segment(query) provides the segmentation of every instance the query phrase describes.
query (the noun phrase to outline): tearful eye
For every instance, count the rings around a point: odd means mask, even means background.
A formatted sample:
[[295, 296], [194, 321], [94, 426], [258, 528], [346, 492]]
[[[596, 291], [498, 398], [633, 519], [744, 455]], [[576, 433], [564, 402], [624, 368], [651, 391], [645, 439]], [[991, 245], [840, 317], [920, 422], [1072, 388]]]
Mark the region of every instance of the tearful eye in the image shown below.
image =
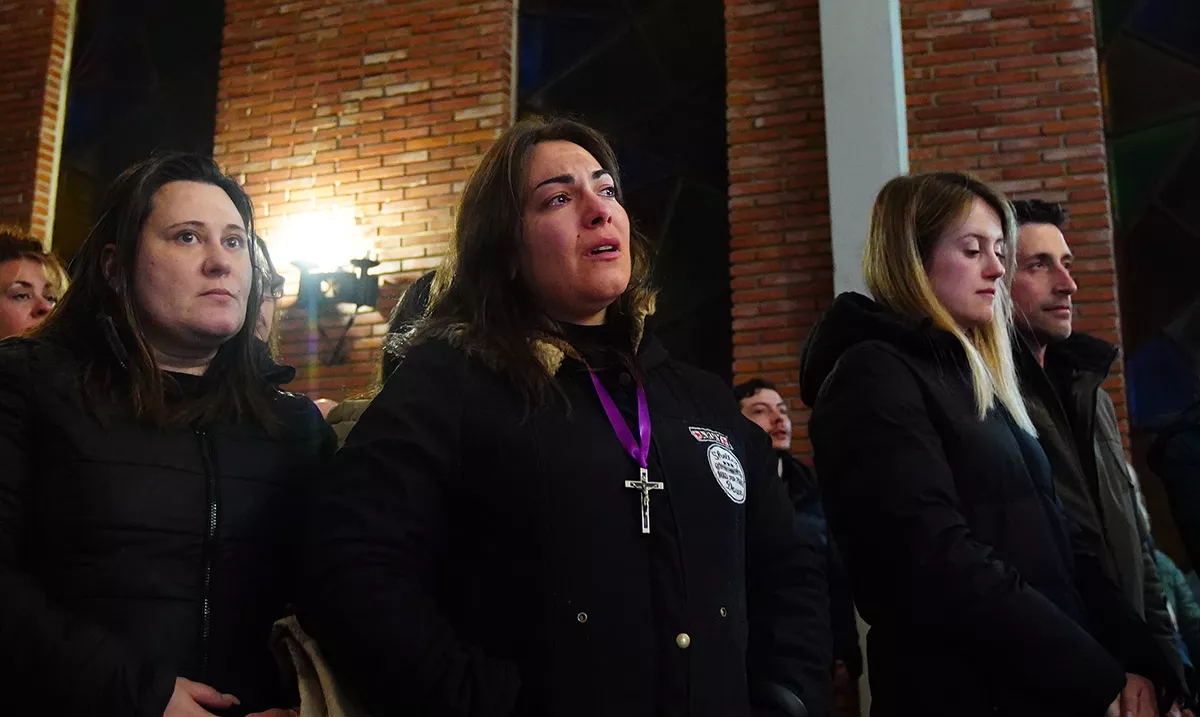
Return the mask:
[[553, 195], [547, 202], [547, 205], [552, 206], [560, 206], [566, 204], [568, 197], [564, 194]]

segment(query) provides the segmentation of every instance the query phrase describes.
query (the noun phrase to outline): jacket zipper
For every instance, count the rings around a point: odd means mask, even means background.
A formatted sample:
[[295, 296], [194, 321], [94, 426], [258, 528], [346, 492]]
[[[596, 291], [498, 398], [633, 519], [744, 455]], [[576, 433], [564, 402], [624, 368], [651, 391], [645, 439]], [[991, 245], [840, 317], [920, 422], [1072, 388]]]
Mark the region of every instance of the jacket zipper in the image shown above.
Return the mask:
[[205, 537], [202, 545], [203, 571], [202, 621], [201, 630], [202, 664], [206, 669], [208, 664], [211, 611], [210, 593], [211, 587], [214, 543], [219, 513], [216, 474], [211, 455], [211, 448], [206, 432], [199, 427], [195, 431], [199, 445], [206, 482], [206, 508], [207, 512]]

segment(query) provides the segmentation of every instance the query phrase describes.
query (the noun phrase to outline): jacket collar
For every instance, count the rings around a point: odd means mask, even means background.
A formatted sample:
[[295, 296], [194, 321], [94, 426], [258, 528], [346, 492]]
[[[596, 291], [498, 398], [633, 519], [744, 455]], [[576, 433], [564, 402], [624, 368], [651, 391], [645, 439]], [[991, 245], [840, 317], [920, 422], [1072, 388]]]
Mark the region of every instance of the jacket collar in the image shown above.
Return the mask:
[[820, 389], [842, 355], [855, 345], [868, 341], [883, 341], [911, 355], [961, 363], [966, 361], [965, 353], [953, 334], [935, 327], [931, 319], [904, 316], [885, 307], [867, 296], [847, 291], [837, 297], [808, 335], [802, 350], [800, 378], [801, 398], [808, 407], [815, 405]]
[[[533, 350], [535, 356], [548, 376], [556, 376], [566, 358], [582, 362], [582, 358], [578, 351], [567, 342], [564, 338], [549, 334], [539, 334], [533, 341]], [[651, 368], [665, 361], [668, 356], [666, 349], [653, 333], [648, 331], [645, 325], [647, 315], [634, 316], [631, 324], [632, 344], [638, 364], [643, 368]]]
[[256, 369], [261, 377], [270, 384], [277, 386], [291, 382], [295, 378], [296, 372], [295, 367], [277, 363], [272, 356], [268, 344], [256, 338], [252, 342], [252, 352]]
[[1045, 362], [1048, 370], [1065, 375], [1077, 373], [1097, 374], [1102, 380], [1107, 377], [1119, 354], [1118, 348], [1102, 340], [1084, 333], [1074, 333], [1066, 339], [1052, 344], [1047, 348]]

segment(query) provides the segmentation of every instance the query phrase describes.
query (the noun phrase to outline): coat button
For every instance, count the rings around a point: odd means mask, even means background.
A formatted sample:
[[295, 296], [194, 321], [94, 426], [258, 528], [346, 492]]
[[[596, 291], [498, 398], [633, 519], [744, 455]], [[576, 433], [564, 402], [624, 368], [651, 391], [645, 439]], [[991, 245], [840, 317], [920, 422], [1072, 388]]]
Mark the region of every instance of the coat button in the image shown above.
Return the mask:
[[678, 648], [682, 650], [688, 649], [691, 643], [691, 637], [686, 633], [679, 633], [676, 637], [675, 641]]
[[585, 612], [581, 612], [577, 616], [577, 621], [581, 624], [585, 624], [588, 620], [588, 616]]
[[725, 607], [721, 607], [719, 611], [719, 613], [722, 618], [727, 617], [727, 610]]
[[634, 382], [632, 376], [627, 372], [623, 372], [618, 376], [618, 381], [621, 386], [625, 388], [628, 388], [633, 385]]

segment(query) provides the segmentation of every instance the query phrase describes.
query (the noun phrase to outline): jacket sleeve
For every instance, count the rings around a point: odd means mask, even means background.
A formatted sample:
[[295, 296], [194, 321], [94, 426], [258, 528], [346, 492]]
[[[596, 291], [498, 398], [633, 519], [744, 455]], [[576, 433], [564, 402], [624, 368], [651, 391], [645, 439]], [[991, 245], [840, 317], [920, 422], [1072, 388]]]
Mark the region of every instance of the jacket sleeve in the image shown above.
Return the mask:
[[[1143, 618], [1139, 616], [1125, 595], [1105, 570], [1099, 557], [1081, 541], [1079, 530], [1073, 525], [1072, 542], [1076, 576], [1076, 588], [1086, 608], [1092, 633], [1109, 652], [1120, 661], [1125, 671], [1148, 678], [1157, 688], [1160, 705], [1167, 707], [1176, 699], [1186, 695], [1181, 658], [1175, 645], [1172, 627], [1171, 644], [1164, 643]], [[1174, 655], [1178, 662], [1171, 660]]]
[[845, 353], [817, 402], [810, 425], [818, 475], [824, 489], [832, 528], [853, 579], [860, 610], [869, 623], [903, 624], [950, 644], [981, 671], [1068, 714], [1102, 714], [1124, 685], [1123, 667], [1090, 635], [973, 536], [962, 511], [952, 470], [916, 379], [904, 363], [887, 348], [864, 344]]
[[1160, 685], [1166, 692], [1171, 701], [1185, 701], [1188, 696], [1186, 669], [1175, 626], [1167, 606], [1165, 589], [1159, 574], [1154, 554], [1155, 550], [1143, 522], [1138, 520], [1142, 541], [1142, 556], [1144, 567], [1144, 585], [1145, 619], [1154, 640], [1165, 657], [1170, 674], [1163, 676], [1173, 678], [1173, 682], [1165, 682]]
[[[27, 536], [32, 530], [31, 502], [37, 475], [36, 455], [32, 443], [35, 411], [27, 393], [35, 384], [30, 369], [33, 354], [19, 341], [0, 342], [0, 646], [0, 682], [9, 703], [36, 705], [36, 714], [158, 717], [163, 713], [173, 691], [175, 674], [140, 657], [105, 629], [58, 606], [29, 571]], [[27, 713], [18, 707], [13, 713]]]
[[1166, 656], [1175, 674], [1182, 683], [1183, 677], [1183, 661], [1176, 642], [1176, 630], [1166, 603], [1165, 590], [1152, 554], [1153, 550], [1150, 544], [1143, 542], [1143, 557], [1145, 580], [1145, 607], [1146, 621], [1155, 640], [1160, 646]]
[[748, 448], [747, 527], [747, 606], [749, 621], [748, 678], [755, 715], [778, 715], [782, 717], [821, 717], [827, 713], [831, 701], [830, 668], [832, 664], [829, 604], [823, 536], [815, 535], [812, 521], [795, 521], [792, 503], [775, 469], [776, 460], [766, 433], [747, 423], [754, 430], [746, 431]]
[[797, 460], [794, 466], [805, 475], [804, 484], [810, 487], [800, 496], [793, 492], [792, 499], [797, 516], [797, 522], [815, 522], [822, 540], [828, 588], [833, 660], [844, 664], [854, 678], [861, 676], [863, 668], [863, 659], [860, 647], [857, 622], [850, 584], [840, 553], [830, 534], [823, 501], [816, 476], [806, 464]]
[[830, 609], [833, 633], [834, 658], [845, 664], [851, 676], [857, 679], [863, 674], [863, 657], [859, 639], [857, 618], [851, 588], [840, 551], [835, 542], [831, 538], [829, 548], [829, 561]]
[[465, 356], [439, 343], [414, 347], [361, 418], [334, 462], [333, 476], [317, 489], [312, 512], [309, 585], [302, 600], [300, 616], [305, 629], [317, 640], [340, 680], [344, 681], [368, 713], [492, 717], [511, 713], [521, 685], [514, 665], [491, 658], [461, 640], [438, 607], [436, 577], [446, 551], [451, 497], [460, 475], [461, 415], [469, 394]]
[[[1130, 517], [1134, 522], [1142, 566], [1143, 620], [1129, 607], [1119, 588], [1110, 580], [1104, 580], [1105, 599], [1121, 602], [1120, 615], [1114, 611], [1114, 619], [1121, 619], [1129, 625], [1129, 637], [1124, 644], [1110, 645], [1109, 649], [1117, 658], [1127, 659], [1127, 671], [1143, 675], [1152, 681], [1164, 696], [1166, 704], [1187, 697], [1186, 676], [1175, 628], [1167, 608], [1162, 586], [1157, 573], [1148, 526], [1139, 514], [1139, 495], [1135, 483], [1127, 474], [1128, 469], [1123, 452], [1119, 450], [1120, 436], [1116, 412], [1109, 393], [1102, 386], [1097, 391], [1096, 420], [1103, 437], [1097, 435], [1097, 450], [1101, 441], [1112, 444], [1107, 450], [1115, 452], [1110, 461], [1118, 485], [1126, 491], [1125, 504], [1134, 514]], [[1093, 569], [1099, 569], [1098, 558]]]

